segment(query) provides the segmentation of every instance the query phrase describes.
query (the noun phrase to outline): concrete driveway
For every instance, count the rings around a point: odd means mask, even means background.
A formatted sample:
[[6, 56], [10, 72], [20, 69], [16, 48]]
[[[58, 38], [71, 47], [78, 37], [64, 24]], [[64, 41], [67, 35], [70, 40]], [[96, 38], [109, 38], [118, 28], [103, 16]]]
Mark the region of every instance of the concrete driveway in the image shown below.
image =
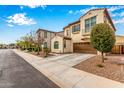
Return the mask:
[[77, 53], [74, 53], [70, 54], [58, 54], [57, 56], [53, 56], [43, 59], [43, 61], [48, 62], [55, 62], [60, 63], [65, 65], [72, 66], [76, 65], [85, 60], [87, 60], [87, 59], [92, 57], [96, 55], [94, 54], [89, 54]]

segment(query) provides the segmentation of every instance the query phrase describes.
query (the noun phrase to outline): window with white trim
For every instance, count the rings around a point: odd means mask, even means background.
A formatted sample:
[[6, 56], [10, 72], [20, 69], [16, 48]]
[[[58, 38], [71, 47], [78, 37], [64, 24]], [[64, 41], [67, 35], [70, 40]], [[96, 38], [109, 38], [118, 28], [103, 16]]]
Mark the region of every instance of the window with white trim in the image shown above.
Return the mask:
[[72, 26], [72, 32], [76, 32], [80, 31], [80, 24]]
[[96, 24], [96, 16], [89, 18], [85, 20], [85, 32], [87, 32], [91, 31], [92, 27]]
[[60, 42], [56, 41], [54, 43], [54, 49], [59, 49], [59, 43]]

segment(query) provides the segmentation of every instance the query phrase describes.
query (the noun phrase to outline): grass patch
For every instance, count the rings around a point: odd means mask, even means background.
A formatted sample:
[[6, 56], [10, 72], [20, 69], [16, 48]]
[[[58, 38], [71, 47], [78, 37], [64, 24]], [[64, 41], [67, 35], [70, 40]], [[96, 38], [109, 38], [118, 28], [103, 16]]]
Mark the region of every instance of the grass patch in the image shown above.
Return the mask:
[[105, 66], [101, 64], [97, 64], [96, 66], [100, 68], [103, 68]]

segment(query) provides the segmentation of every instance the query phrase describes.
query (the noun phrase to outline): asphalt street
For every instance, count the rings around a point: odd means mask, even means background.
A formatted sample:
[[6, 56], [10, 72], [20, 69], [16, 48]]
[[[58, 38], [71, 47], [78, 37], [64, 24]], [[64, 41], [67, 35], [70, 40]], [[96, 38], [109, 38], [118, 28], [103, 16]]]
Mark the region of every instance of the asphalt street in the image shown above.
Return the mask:
[[0, 87], [3, 88], [57, 88], [58, 86], [50, 80], [37, 70], [34, 68], [29, 64], [22, 58], [16, 54], [11, 50], [7, 49], [0, 49]]

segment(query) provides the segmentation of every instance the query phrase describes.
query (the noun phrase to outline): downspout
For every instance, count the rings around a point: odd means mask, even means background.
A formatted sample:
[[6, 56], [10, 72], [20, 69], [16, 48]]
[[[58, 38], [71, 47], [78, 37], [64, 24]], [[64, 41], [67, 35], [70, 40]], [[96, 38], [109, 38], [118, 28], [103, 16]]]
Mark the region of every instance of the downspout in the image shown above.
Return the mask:
[[51, 40], [52, 42], [51, 37], [51, 31], [50, 34], [50, 53], [51, 51]]
[[62, 43], [63, 47], [63, 54], [64, 52], [64, 36], [63, 39], [63, 45]]

